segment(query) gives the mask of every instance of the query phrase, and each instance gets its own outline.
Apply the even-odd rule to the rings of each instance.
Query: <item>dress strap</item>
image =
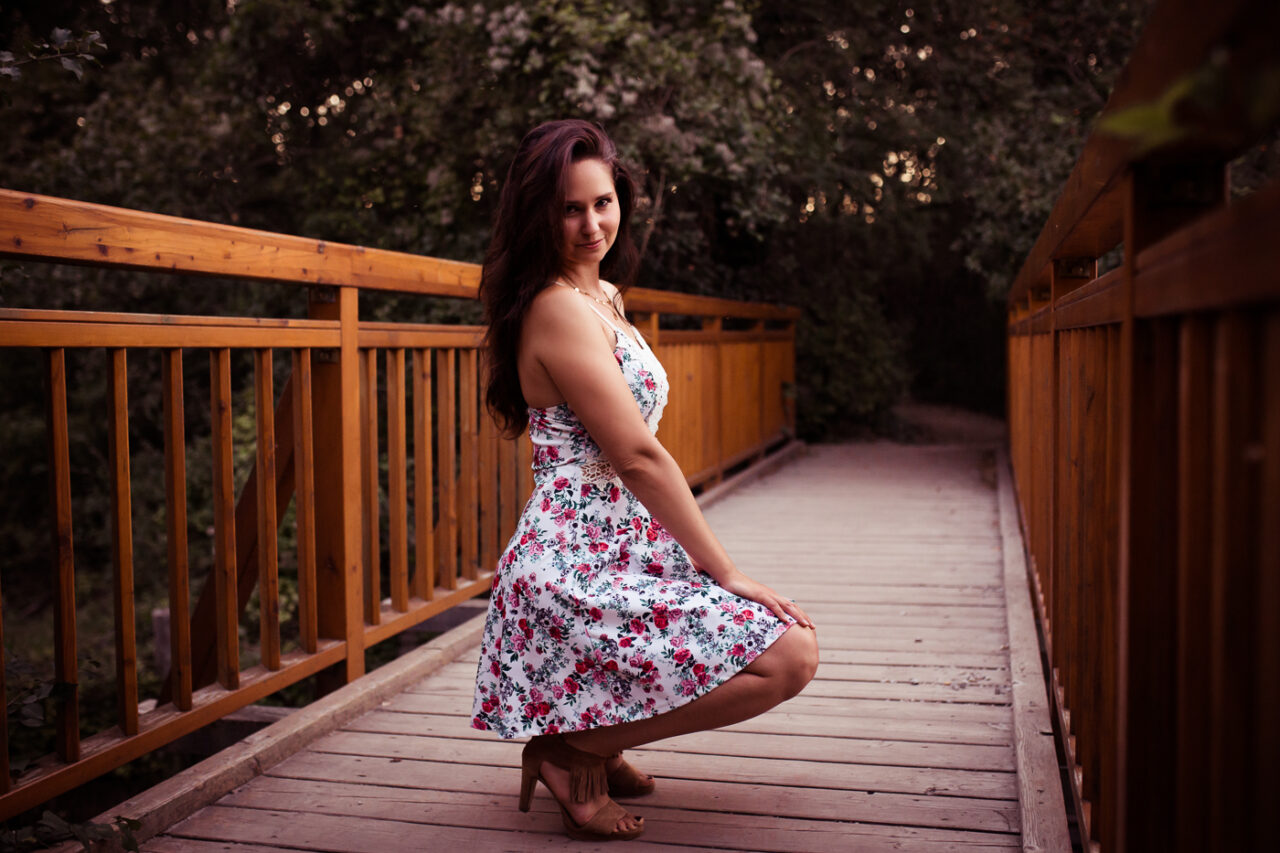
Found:
[[[616,333],[626,335],[615,322],[593,304],[588,304],[588,307],[594,312],[608,325],[609,325]]]
[[[556,281],[555,284],[572,289],[588,299],[588,307],[593,311],[619,336],[624,338],[633,343],[641,339],[637,329],[635,340],[629,335],[611,318],[593,304],[600,301],[576,287],[564,282]],[[640,347],[644,348],[646,344],[641,343]],[[626,325],[631,325],[628,321]]]

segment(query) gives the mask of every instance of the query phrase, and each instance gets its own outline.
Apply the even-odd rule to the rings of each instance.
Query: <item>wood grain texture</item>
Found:
[[[278,563],[278,518],[276,509],[277,457],[272,350],[258,348],[254,353],[255,411],[256,426],[255,470],[257,477],[257,540],[259,612],[259,641],[261,661],[266,668],[273,671],[280,668],[280,642]]]
[[[479,265],[292,236],[10,190],[0,188],[0,257],[65,261],[126,268],[310,284],[348,285],[360,288],[475,299],[478,293]],[[627,303],[636,311],[713,316],[727,315],[767,319],[796,319],[799,309],[635,287],[627,290]]]
[[[189,564],[187,533],[187,505],[183,364],[182,349],[172,349],[163,352],[163,391],[167,544],[169,576],[170,643],[170,662],[169,685],[173,703],[180,710],[191,710],[192,685]]]
[[[405,377],[405,361],[403,348],[386,351],[387,445],[388,484],[387,488],[389,575],[389,591],[393,609],[402,613],[407,609],[409,594],[407,474],[407,455]]]
[[[318,639],[315,528],[316,521],[315,494],[313,395],[311,367],[311,349],[293,350],[290,389],[292,395],[295,481],[294,487],[297,549],[299,642],[305,652],[316,652]]]
[[[1061,191],[1048,220],[1016,278],[1009,297],[1010,305],[1020,300],[1038,284],[1047,282],[1052,258],[1075,256],[1099,257],[1122,240],[1123,178],[1126,168],[1141,155],[1130,140],[1097,132],[1091,134]],[[1229,32],[1246,43],[1270,37],[1262,32],[1266,27],[1249,25],[1265,3],[1236,0],[1207,4],[1177,0],[1156,5],[1103,110],[1105,115],[1145,101],[1153,101],[1181,77],[1198,67],[1212,48]]]
[[[132,521],[132,492],[130,468],[127,374],[127,355],[124,349],[108,350],[108,392],[110,403],[109,430],[109,462],[111,473],[111,530],[113,565],[113,595],[118,724],[126,735],[138,734],[138,698]]]
[[[448,589],[456,589],[458,584],[458,562],[459,516],[456,466],[458,443],[456,377],[457,350],[453,349],[435,350],[435,381],[437,393],[437,451],[436,455],[437,503],[436,550],[437,582]]]
[[[229,349],[219,349],[210,351],[214,527],[214,586],[215,640],[218,683],[231,691],[239,687],[238,619],[236,541],[236,505],[234,483],[232,439],[232,399]]]
[[[189,708],[200,688],[214,679],[230,689],[242,680],[237,636],[241,613],[256,589],[261,600],[260,653],[267,670],[283,665],[278,610],[278,522],[295,498],[298,530],[299,644],[304,650],[331,649],[322,638],[345,643],[344,681],[363,671],[363,648],[482,590],[504,538],[532,485],[529,441],[499,442],[478,408],[480,327],[358,321],[358,288],[474,297],[477,267],[0,190],[0,233],[12,232],[0,255],[118,268],[284,281],[313,286],[308,320],[0,308],[0,333],[7,347],[92,347],[118,351],[117,389],[111,402],[114,554],[121,573],[116,585],[120,713],[124,732],[137,728],[136,665],[133,647],[131,508],[127,506],[128,464],[124,348],[163,350],[165,465],[173,666],[158,700]],[[792,369],[796,309],[639,289],[630,292],[638,308],[647,306],[646,339],[658,344],[658,313],[753,318],[752,328],[715,334],[733,349],[747,398],[735,403],[738,451],[713,462],[711,472],[762,454],[770,442],[758,440],[766,421],[776,427],[786,417],[762,402]],[[361,418],[359,382],[377,378],[376,356],[361,368],[359,350],[391,352],[388,374],[402,369],[404,347],[425,353],[441,346],[448,379],[441,385],[425,382],[422,453],[426,478],[418,492],[427,517],[420,527],[419,576],[409,580],[407,549],[407,435],[398,425],[407,415],[402,394],[388,395],[389,504],[390,608],[383,606],[380,585],[380,495],[359,483],[361,471],[377,471],[377,393],[369,395]],[[215,569],[193,612],[188,603],[182,347],[210,349]],[[69,488],[60,493],[55,463],[53,495],[65,497],[65,520],[55,506],[54,556],[63,572],[59,637],[71,663],[60,671],[61,753],[76,755],[75,640]],[[237,501],[234,493],[233,402],[242,374],[231,367],[235,350],[252,351],[257,429],[255,463]],[[275,408],[271,364],[273,348],[294,349],[292,380]],[[60,434],[51,417],[51,445],[68,442],[64,412]],[[370,530],[364,555],[357,535],[362,519]],[[39,790],[57,791],[52,775],[42,775]],[[118,757],[135,749],[131,742],[103,753]],[[449,401],[432,413],[431,395]],[[153,732],[141,732],[147,743],[161,743]],[[361,459],[361,432],[371,439]],[[443,458],[432,459],[436,440]]]
[[[1002,585],[1006,547],[994,484],[985,480],[983,451],[960,448],[943,451],[869,445],[811,448],[809,455],[743,487],[706,510],[709,520],[744,571],[783,591],[802,591],[814,599],[824,660],[817,678],[800,696],[765,714],[724,730],[697,733],[635,750],[631,760],[659,777],[658,790],[642,804],[649,828],[634,849],[815,850],[996,850],[1022,846],[1017,731],[1011,697],[1039,651],[1032,645],[1012,672]],[[538,849],[561,841],[557,812],[543,792],[528,815],[514,809],[520,747],[468,727],[477,652],[473,652],[320,740],[150,843],[160,845],[186,841],[278,845],[289,827],[310,826],[306,839],[290,834],[289,844],[328,849],[400,849],[446,838],[494,849]],[[960,556],[952,570],[913,581],[862,581],[862,554],[889,553],[899,565],[929,564],[935,552]],[[855,590],[882,590],[878,603],[862,604],[856,592],[825,606],[820,595],[841,577]],[[1047,791],[1029,808],[1051,811],[1065,827],[1061,790],[1055,803]],[[916,542],[893,531],[907,518],[906,528],[930,532]],[[883,563],[872,558],[864,569],[877,579]],[[1046,744],[1039,721],[1026,739]],[[863,644],[884,646],[868,652],[840,647]],[[1029,823],[1040,829],[1048,823],[1037,813]],[[926,646],[935,638],[940,659]]]
[[[416,548],[413,593],[417,598],[428,599],[434,594],[436,550],[434,464],[432,417],[432,356],[429,350],[415,349],[413,353],[414,457],[414,531]]]
[[[64,350],[54,348],[47,351],[45,370],[50,508],[52,541],[51,546],[54,604],[54,662],[55,678],[61,689],[61,696],[55,700],[55,752],[62,761],[74,762],[80,759],[79,706],[74,561],[67,405],[66,400],[66,367]]]
[[[0,795],[7,793],[11,787],[8,724],[8,691],[4,655],[0,654]],[[2,649],[4,640],[2,607],[0,607],[0,649]],[[3,601],[2,589],[0,590],[0,605]]]
[[[360,385],[360,436],[361,458],[360,469],[362,496],[363,588],[363,620],[370,625],[378,625],[381,606],[381,506],[379,486],[380,475],[378,427],[378,413],[379,407],[377,350],[361,350],[359,355]]]
[[[459,449],[458,456],[457,502],[460,572],[464,579],[473,580],[478,572],[479,502],[479,437],[477,411],[478,396],[477,355],[476,350],[464,350],[459,353],[458,366],[458,420]]]
[[[1067,851],[1071,845],[1067,824],[1050,712],[1027,576],[1028,568],[1018,529],[1015,499],[1006,459],[1002,453],[997,463],[1000,530],[1002,538],[1012,683],[1015,749],[1023,851]]]

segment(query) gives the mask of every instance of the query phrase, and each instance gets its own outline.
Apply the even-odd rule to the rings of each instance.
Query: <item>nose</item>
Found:
[[[589,236],[594,235],[598,230],[600,220],[600,216],[599,212],[593,209],[588,209],[583,219],[583,234]]]

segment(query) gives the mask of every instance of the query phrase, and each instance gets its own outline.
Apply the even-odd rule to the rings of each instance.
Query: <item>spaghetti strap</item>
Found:
[[[618,334],[625,334],[614,321],[607,316],[594,305],[589,303],[588,302],[588,307],[600,317],[608,325]]]
[[[589,308],[612,329],[619,338],[624,338],[630,343],[636,344],[643,350],[647,350],[648,346],[644,341],[638,330],[618,312],[626,325],[630,325],[635,334],[634,338],[626,332],[610,317],[600,310],[593,304],[596,300],[576,287],[557,280],[555,284],[572,289],[576,292],[587,297]]]

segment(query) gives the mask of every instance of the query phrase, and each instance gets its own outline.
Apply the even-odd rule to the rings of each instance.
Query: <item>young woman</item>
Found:
[[[598,840],[636,838],[644,823],[609,798],[648,794],[656,783],[621,759],[622,750],[676,735],[723,726],[757,715],[798,693],[813,676],[818,662],[814,625],[797,604],[741,573],[711,531],[675,461],[654,436],[669,387],[663,367],[625,315],[619,290],[600,275],[627,277],[636,261],[629,230],[634,188],[611,140],[594,124],[572,120],[543,123],[523,138],[503,187],[492,240],[483,268],[480,291],[487,315],[488,408],[511,435],[527,427],[534,446],[535,488],[497,568],[484,636],[475,692],[473,725],[508,738],[533,736],[524,749],[520,808],[526,811],[537,781],[542,781],[561,806],[564,826],[571,837]]]

